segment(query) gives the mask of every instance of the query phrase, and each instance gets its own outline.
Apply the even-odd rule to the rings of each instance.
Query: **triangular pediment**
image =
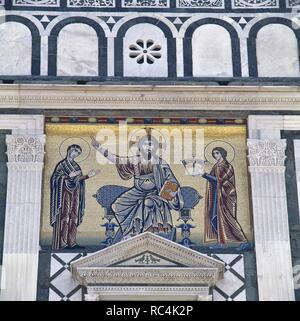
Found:
[[[96,252],[80,259],[72,263],[72,269],[83,268],[109,267],[118,266],[134,266],[138,267],[161,266],[201,267],[204,268],[216,268],[221,276],[224,270],[224,264],[221,262],[206,255],[185,247],[179,244],[149,232],[146,232],[120,242],[109,247]]]
[[[116,263],[114,266],[135,267],[141,266],[148,267],[160,267],[183,266],[175,262],[167,259],[152,252],[148,251],[145,252],[137,255],[125,260],[121,262]]]

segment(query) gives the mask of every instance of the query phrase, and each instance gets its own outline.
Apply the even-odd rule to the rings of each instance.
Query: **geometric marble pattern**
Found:
[[[14,0],[13,3],[13,5],[18,6],[30,6],[47,7],[55,7],[60,6],[60,0]]]
[[[181,0],[177,0],[177,7],[180,8],[220,8],[224,8],[225,4],[224,6],[225,1],[223,0]]]
[[[244,259],[242,254],[212,254],[211,257],[220,260],[225,263],[225,268],[224,279],[218,281],[213,291],[213,301],[246,301],[245,273],[244,268]]]
[[[233,0],[232,5],[233,8],[248,8],[246,7],[253,8],[278,8],[279,6],[279,0]]]
[[[70,270],[70,263],[84,256],[82,253],[52,253],[51,256],[50,279],[49,292],[49,301],[82,301],[82,288],[77,281],[73,279]]]
[[[82,286],[76,281],[73,279],[70,271],[70,263],[86,255],[82,253],[52,253],[51,256],[50,281],[49,292],[49,301],[83,301]],[[225,268],[224,279],[218,281],[213,291],[213,301],[246,301],[245,277],[244,264],[244,259],[242,254],[209,254],[209,256],[225,263]]]
[[[158,8],[165,7],[169,7],[169,0],[122,0],[122,6],[125,7],[154,7]]]
[[[90,7],[94,8],[109,7],[115,7],[115,1],[113,0],[68,0],[67,5],[69,7]]]
[[[300,0],[287,0],[287,7],[300,7]]]

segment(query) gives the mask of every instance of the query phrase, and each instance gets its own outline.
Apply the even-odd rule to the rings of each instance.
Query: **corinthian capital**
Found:
[[[7,152],[8,162],[17,163],[15,162],[30,163],[34,163],[43,162],[44,154],[45,135],[6,135]]]
[[[248,139],[248,144],[247,142],[249,152],[248,157],[250,166],[271,167],[279,167],[284,166],[285,161],[286,157],[285,154],[286,144],[286,140],[266,140],[252,139]]]

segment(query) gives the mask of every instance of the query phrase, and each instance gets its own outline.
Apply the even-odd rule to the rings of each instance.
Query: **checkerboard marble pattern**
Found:
[[[244,270],[244,258],[242,254],[212,254],[211,257],[220,260],[225,263],[225,268],[224,279],[219,281],[214,289],[213,294],[213,301],[246,301],[245,271]]]
[[[81,253],[52,253],[51,256],[50,282],[49,295],[49,301],[79,301],[83,300],[82,288],[77,281],[73,280],[70,271],[70,263],[73,261],[78,259],[84,255]],[[244,268],[244,258],[242,254],[211,254],[210,256],[225,263],[225,270],[224,279],[218,282],[213,292],[213,301],[246,301],[245,273]]]
[[[49,292],[49,301],[82,301],[82,288],[77,281],[73,280],[70,270],[70,263],[73,261],[78,259],[84,255],[81,253],[52,253],[51,256],[50,281]]]

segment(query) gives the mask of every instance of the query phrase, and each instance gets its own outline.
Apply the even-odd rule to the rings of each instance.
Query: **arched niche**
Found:
[[[271,23],[263,27],[258,31],[256,41],[257,67],[258,77],[299,77],[299,56],[297,39],[294,32],[287,25]]]
[[[206,24],[197,28],[193,34],[192,39],[192,52],[193,74],[194,77],[232,77],[233,75],[232,48],[231,37],[228,31],[222,26],[214,24]]]
[[[96,31],[89,25],[82,23],[74,23],[64,26],[59,32],[57,40],[57,76],[98,76],[99,65],[102,61],[99,61],[98,44],[98,37]]]
[[[138,23],[127,30],[123,40],[123,71],[124,77],[168,77],[168,43],[163,31],[158,27],[149,23]]]
[[[11,21],[0,24],[0,62],[0,74],[3,75],[15,76],[18,75],[31,75],[32,71],[32,37],[30,29],[22,23]]]

